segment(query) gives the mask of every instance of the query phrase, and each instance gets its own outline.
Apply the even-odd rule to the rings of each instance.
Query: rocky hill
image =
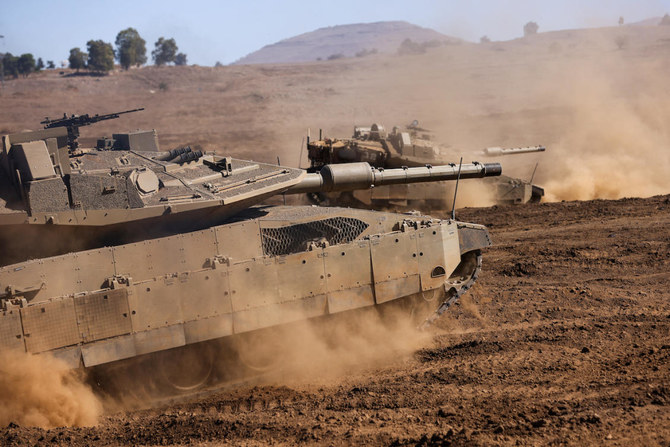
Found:
[[[431,29],[424,28],[402,21],[368,23],[341,25],[323,28],[286,39],[264,47],[238,60],[235,64],[287,63],[334,59],[344,57],[352,57],[380,53],[389,54],[396,53],[404,40],[409,39],[416,44],[433,45],[462,42],[459,39],[445,35]]]

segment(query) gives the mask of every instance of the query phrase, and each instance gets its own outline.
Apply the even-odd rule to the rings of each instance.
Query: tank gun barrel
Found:
[[[531,147],[505,148],[499,147],[491,147],[483,149],[482,155],[488,157],[492,157],[508,155],[515,155],[528,153],[543,152],[547,149],[543,146],[533,146]]]
[[[455,180],[459,177],[459,165],[454,164],[435,166],[428,165],[421,167],[408,167],[389,169],[381,169],[375,168],[364,162],[356,163],[330,164],[323,167],[320,172],[307,174],[301,182],[289,188],[286,193],[292,194],[316,192],[325,192],[367,189],[375,186]],[[501,175],[503,169],[499,163],[480,163],[474,162],[470,164],[463,164],[460,168],[460,179],[491,177]]]

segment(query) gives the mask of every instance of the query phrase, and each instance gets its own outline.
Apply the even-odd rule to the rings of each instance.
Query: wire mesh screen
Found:
[[[351,242],[367,229],[368,224],[358,219],[343,217],[337,217],[277,228],[261,228],[263,252],[267,255],[286,255],[307,250],[310,244],[327,242],[328,246]]]

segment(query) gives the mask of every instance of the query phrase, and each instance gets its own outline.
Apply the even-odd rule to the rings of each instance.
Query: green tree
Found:
[[[86,68],[86,61],[88,57],[88,53],[82,52],[79,47],[70,49],[70,54],[68,59],[70,68],[75,69],[78,73],[79,69]]]
[[[133,28],[128,28],[119,32],[116,37],[116,58],[122,67],[127,70],[132,65],[140,66],[147,62],[146,51],[146,43],[144,39],[140,37],[138,31]]]
[[[55,69],[55,65],[54,61],[50,60],[48,60],[47,63],[47,69]]]
[[[36,63],[33,55],[29,53],[25,53],[19,57],[17,62],[18,66],[17,66],[19,74],[21,74],[26,77],[35,70]]]
[[[44,62],[43,61],[41,57],[40,58],[39,57],[35,66],[35,71],[40,71],[45,68]]]
[[[183,66],[187,65],[187,55],[184,53],[177,53],[175,57],[174,63],[179,66]]]
[[[87,65],[89,69],[100,73],[104,73],[113,70],[114,66],[114,53],[112,45],[101,40],[91,40],[87,42],[88,57],[88,61]]]
[[[19,74],[18,67],[18,57],[14,56],[10,53],[5,53],[2,59],[3,65],[3,72],[4,76],[11,76],[17,78]]]
[[[155,48],[152,52],[152,57],[154,61],[155,65],[161,66],[171,62],[174,62],[175,60],[178,48],[174,39],[173,38],[167,39],[160,37],[155,43]]]

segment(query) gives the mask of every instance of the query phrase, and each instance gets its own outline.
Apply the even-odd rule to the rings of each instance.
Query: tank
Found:
[[[500,163],[483,163],[379,169],[367,163],[327,164],[316,172],[205,153],[187,146],[160,152],[155,131],[137,131],[99,139],[95,148],[83,148],[77,143],[78,127],[98,121],[87,116],[64,118],[47,129],[2,136],[0,158],[0,230],[3,248],[0,263],[0,345],[34,354],[50,353],[73,367],[99,372],[178,355],[162,372],[171,371],[177,363],[189,366],[188,356],[203,346],[308,319],[324,318],[404,300],[428,302],[427,323],[433,320],[471,287],[481,270],[482,250],[492,244],[485,226],[419,215],[387,213],[358,209],[263,205],[264,200],[280,194],[328,193],[410,183],[491,177],[501,175]],[[196,379],[168,379],[175,390],[191,390],[206,384],[212,368],[205,368]]]
[[[369,127],[355,127],[352,138],[340,139],[330,138],[308,141],[307,145],[310,164],[308,171],[317,171],[326,164],[358,162],[367,162],[378,168],[397,168],[405,166],[424,166],[428,164],[441,164],[458,161],[461,156],[451,149],[434,142],[433,135],[430,131],[419,127],[417,120],[402,130],[395,126],[390,133],[382,125],[374,124]],[[314,203],[325,205],[336,204],[380,208],[417,206],[429,209],[451,209],[454,193],[441,183],[426,185],[407,185],[377,188],[345,193],[311,194],[307,197]],[[488,193],[496,204],[538,203],[544,195],[544,189],[532,183],[532,179],[526,180],[502,175],[494,178],[487,178],[480,180]],[[542,152],[546,150],[542,145],[532,147],[506,148],[495,147],[487,148],[480,152],[466,154],[466,156],[488,158]]]

